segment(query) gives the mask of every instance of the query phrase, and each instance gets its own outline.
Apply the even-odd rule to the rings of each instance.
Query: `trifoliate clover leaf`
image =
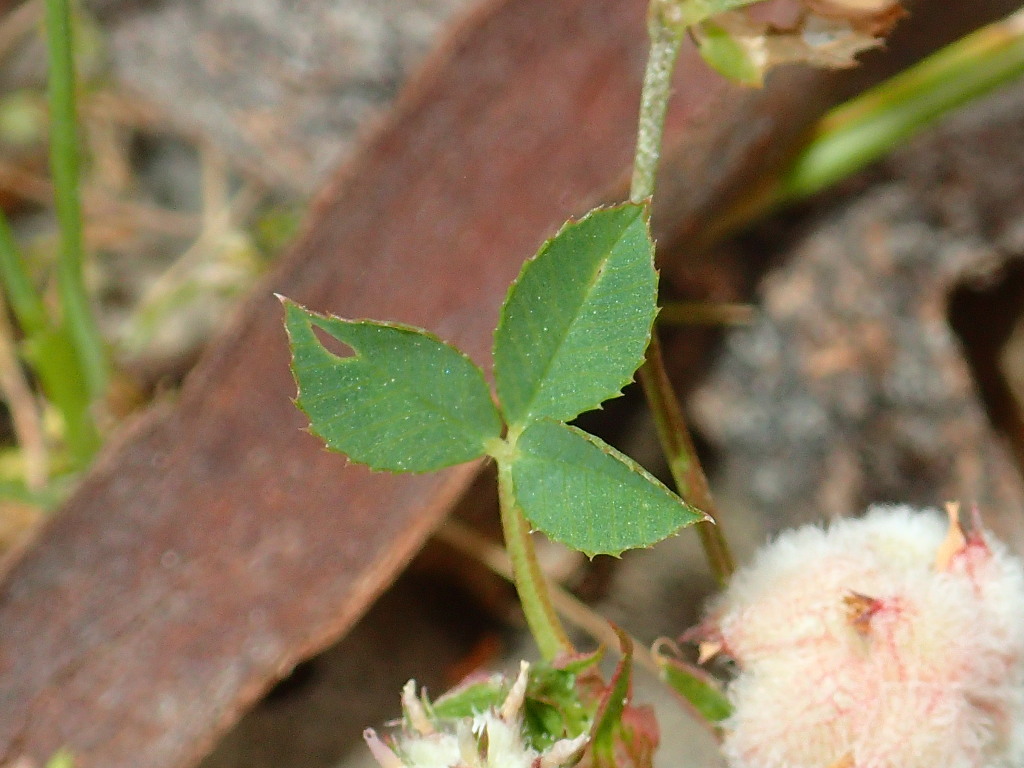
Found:
[[[648,231],[648,214],[646,205],[629,204],[593,211],[578,222],[570,222],[524,266],[510,289],[494,337],[494,371],[500,403],[509,425],[524,425],[533,419],[548,418],[565,422],[619,394],[641,364],[656,314],[657,275],[653,261],[654,247]]]

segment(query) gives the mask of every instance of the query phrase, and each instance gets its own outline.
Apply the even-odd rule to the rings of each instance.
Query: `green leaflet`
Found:
[[[518,438],[509,465],[516,500],[531,523],[550,537],[591,556],[598,554],[618,555],[624,550],[649,546],[676,532],[679,528],[705,519],[703,514],[686,504],[631,459],[595,437],[568,425],[550,421],[539,421],[529,425]]]
[[[318,315],[285,298],[286,326],[290,339],[293,372],[298,386],[297,405],[309,416],[312,432],[354,461],[378,469],[400,472],[426,472],[476,459],[484,453],[486,442],[501,436],[501,422],[480,369],[462,353],[424,331],[401,325],[368,321],[353,321]],[[354,349],[355,355],[340,358],[325,348],[314,333],[314,326]]]
[[[648,213],[645,205],[630,204],[593,211],[578,222],[571,222],[543,246],[535,258],[527,262],[508,293],[495,334],[494,349],[494,371],[500,403],[509,425],[524,425],[533,419],[548,418],[565,422],[619,394],[641,364],[656,314],[657,275],[653,261],[653,245],[648,230]]]

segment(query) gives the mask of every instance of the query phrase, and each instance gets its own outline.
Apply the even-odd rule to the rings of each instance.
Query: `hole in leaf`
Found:
[[[336,338],[318,326],[314,325],[313,330],[314,334],[327,351],[336,356],[342,358],[353,357],[357,355],[356,350],[342,341]]]

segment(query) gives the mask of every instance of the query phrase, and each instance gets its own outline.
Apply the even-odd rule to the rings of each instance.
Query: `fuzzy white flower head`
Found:
[[[761,551],[751,565],[739,571],[698,631],[705,641],[702,651],[722,651],[737,662],[738,674],[728,688],[735,712],[725,723],[724,751],[731,768],[1019,768],[1024,765],[1024,566],[976,523],[965,537],[952,507],[948,526],[935,511],[920,512],[904,507],[872,508],[864,518],[836,521],[826,531],[812,525],[785,533]]]
[[[529,663],[522,662],[518,676],[500,709],[492,709],[458,722],[444,730],[436,729],[420,700],[416,696],[415,681],[409,681],[403,690],[402,700],[408,728],[393,740],[393,746],[386,745],[371,728],[364,731],[364,738],[381,768],[562,768],[576,764],[589,736],[585,733],[574,739],[561,739],[541,753],[527,745],[523,737],[522,711],[528,682]]]

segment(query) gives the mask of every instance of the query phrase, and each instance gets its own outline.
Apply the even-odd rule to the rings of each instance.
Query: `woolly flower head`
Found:
[[[810,526],[787,532],[762,550],[751,565],[739,572],[694,634],[702,639],[704,655],[720,651],[735,660],[738,671],[728,690],[735,710],[725,724],[724,752],[732,768],[1016,768],[1024,767],[1024,567],[1004,546],[982,531],[976,514],[973,530],[965,535],[951,506],[948,525],[939,514],[900,507],[873,508],[862,518],[837,521],[826,530]]]
[[[364,731],[364,738],[381,768],[562,768],[576,764],[588,740],[588,734],[582,734],[576,738],[558,740],[542,752],[525,743],[522,715],[528,681],[529,664],[522,662],[519,674],[500,708],[490,708],[473,716],[443,724],[436,723],[416,694],[415,681],[409,681],[403,690],[404,728],[388,745],[371,729]]]

